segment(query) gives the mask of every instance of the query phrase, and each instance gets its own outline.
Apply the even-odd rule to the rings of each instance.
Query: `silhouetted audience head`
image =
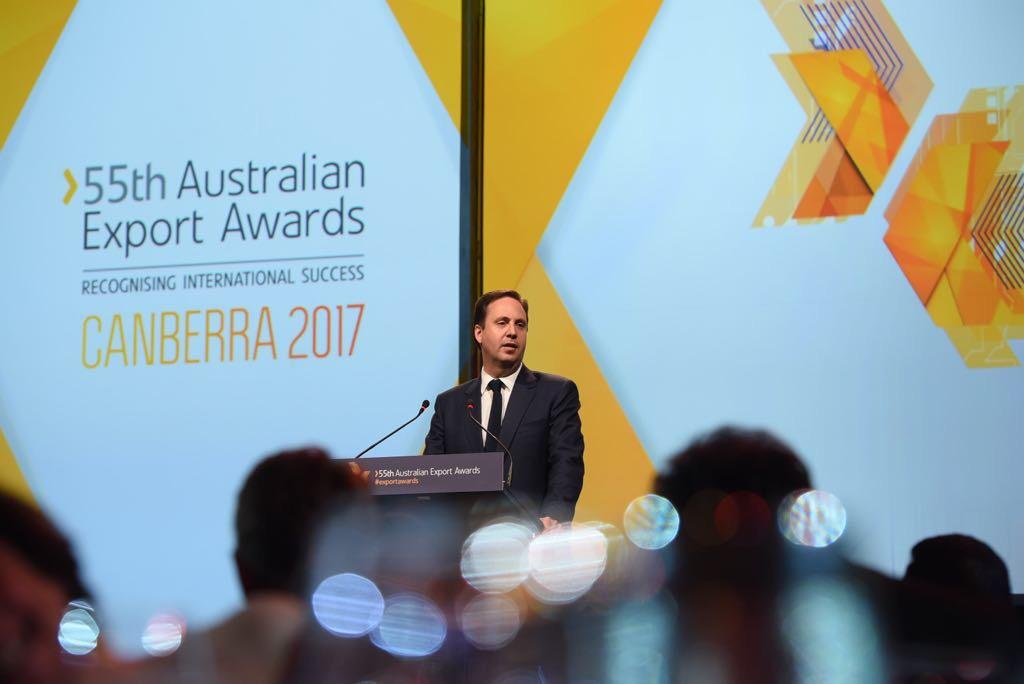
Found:
[[[88,598],[89,594],[80,577],[78,564],[68,540],[39,509],[7,493],[0,492],[0,542],[23,559],[34,571],[56,583],[68,599]]]
[[[79,575],[78,565],[68,540],[38,509],[6,493],[0,492],[0,681],[13,682],[51,683],[67,681],[57,646],[58,625],[69,600],[88,597]]]
[[[782,500],[795,491],[811,488],[807,469],[791,448],[768,432],[734,427],[723,427],[698,438],[672,459],[655,480],[655,492],[671,501],[680,514],[681,524],[676,546],[685,557],[678,565],[674,580],[680,588],[709,581],[724,582],[766,595],[773,593],[783,579],[781,559],[782,539],[777,523],[777,512]]]
[[[725,426],[696,439],[671,460],[655,481],[655,492],[669,500],[680,513],[681,523],[675,547],[680,556],[669,581],[670,591],[678,597],[680,629],[689,642],[680,645],[676,676],[687,678],[704,653],[713,653],[722,678],[731,681],[788,681],[794,672],[790,652],[780,634],[775,603],[787,581],[784,548],[776,521],[779,505],[792,492],[811,488],[808,471],[792,449],[769,432]]]
[[[301,596],[305,587],[307,561],[311,543],[320,522],[331,510],[346,503],[364,489],[363,481],[353,472],[347,463],[334,460],[320,448],[305,448],[281,452],[268,457],[255,466],[246,480],[239,495],[235,519],[236,543],[235,558],[243,590],[248,598],[259,592],[284,592]]]
[[[957,534],[929,537],[916,544],[911,551],[911,561],[906,570],[905,579],[939,586],[964,596],[982,598],[1005,603],[1011,598],[1008,570],[1004,562],[993,549],[983,542],[973,537]]]
[[[695,496],[701,492],[715,491],[727,494],[747,492],[761,496],[773,512],[787,495],[797,490],[811,488],[810,476],[804,464],[791,448],[767,431],[732,427],[723,427],[696,439],[670,461],[666,469],[656,477],[655,491],[671,501],[682,512]]]

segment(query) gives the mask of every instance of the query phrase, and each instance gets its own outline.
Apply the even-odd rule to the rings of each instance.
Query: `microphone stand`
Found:
[[[417,414],[411,419],[404,423],[394,430],[375,442],[355,456],[354,459],[358,459],[378,445],[386,440],[419,418],[429,406],[430,402],[424,399]]]
[[[526,508],[511,491],[511,486],[514,460],[510,450],[498,436],[488,429],[478,420],[473,416],[472,411],[476,406],[471,402],[467,404],[467,414],[471,420],[487,434],[493,438],[498,445],[502,448],[509,459],[509,470],[508,477],[504,479],[504,492],[507,499],[513,503],[516,508],[528,519],[537,519],[538,516],[530,513]]]

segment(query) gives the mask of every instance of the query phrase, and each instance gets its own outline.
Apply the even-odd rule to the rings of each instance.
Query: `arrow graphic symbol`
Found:
[[[63,198],[63,204],[67,205],[71,200],[76,191],[77,191],[78,185],[70,170],[71,169],[65,169],[63,174],[69,186],[68,190]]]
[[[772,56],[774,62],[806,114],[807,119],[754,222],[755,227],[819,223],[829,218],[840,220],[865,213],[883,183],[902,144],[921,110],[933,84],[881,0],[760,0],[791,52]]]

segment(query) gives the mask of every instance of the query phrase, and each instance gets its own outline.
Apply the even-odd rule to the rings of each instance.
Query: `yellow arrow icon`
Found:
[[[70,202],[78,187],[78,185],[69,168],[64,170],[64,175],[69,187],[63,198],[63,202],[66,206]]]

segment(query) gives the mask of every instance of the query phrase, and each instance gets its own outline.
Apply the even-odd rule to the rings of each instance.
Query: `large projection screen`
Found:
[[[588,473],[577,513],[619,523],[626,506],[690,439],[725,423],[769,428],[791,443],[808,463],[815,483],[844,502],[849,521],[838,548],[856,561],[901,577],[916,541],[957,531],[985,540],[1007,561],[1015,591],[1024,591],[1024,520],[1018,500],[1024,468],[1020,423],[1024,381],[1024,50],[1011,49],[1024,19],[1024,4],[1010,0],[928,3],[911,0],[659,0],[582,3],[573,7],[537,0],[488,3],[485,172],[484,287],[519,287],[532,304],[528,366],[572,377],[580,387]]]
[[[398,2],[216,3],[198,1],[166,3],[102,2],[56,3],[24,16],[24,51],[31,57],[50,41],[0,154],[0,311],[0,425],[16,464],[36,499],[72,539],[117,648],[136,649],[145,620],[159,610],[173,609],[200,628],[241,603],[232,561],[234,498],[247,471],[262,456],[284,447],[317,443],[339,456],[356,453],[457,380],[460,293],[458,92],[460,3],[439,4],[434,21],[451,25],[453,41],[426,56],[442,64],[428,75],[413,39],[422,18]],[[419,453],[426,421],[378,448],[376,455]]]

